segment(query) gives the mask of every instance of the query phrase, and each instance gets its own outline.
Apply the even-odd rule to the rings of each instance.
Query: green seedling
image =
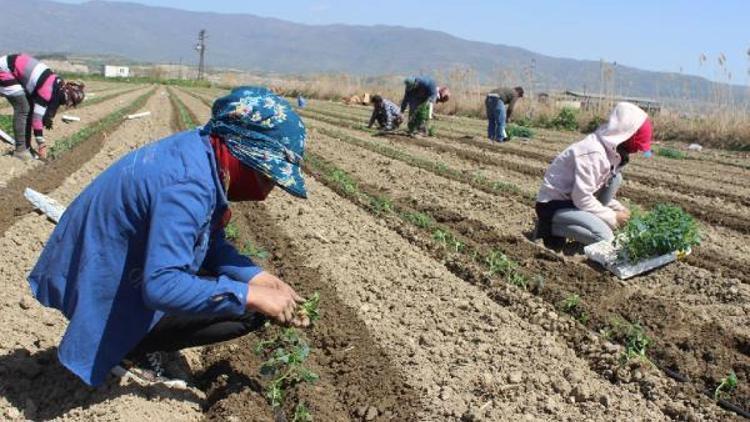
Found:
[[[693,246],[700,244],[700,237],[697,224],[693,218],[679,207],[665,204],[658,204],[651,212],[643,213],[632,210],[630,219],[624,227],[618,231],[618,239],[617,246],[621,248],[621,258],[634,262],[676,251],[681,252],[687,251]]]
[[[498,250],[492,250],[489,254],[485,256],[484,261],[490,276],[500,275],[509,283],[519,288],[527,289],[529,284],[528,278],[521,273],[517,271],[518,264],[513,261],[502,252]]]
[[[433,233],[433,240],[439,243],[445,248],[450,250],[454,252],[461,252],[465,247],[464,243],[455,238],[451,233],[441,229],[436,229]]]
[[[260,259],[265,259],[269,257],[269,253],[265,250],[252,244],[250,241],[246,241],[243,246],[241,253],[247,256]]]
[[[647,352],[652,342],[651,338],[646,333],[642,326],[638,323],[632,323],[622,320],[614,320],[612,323],[612,328],[610,332],[611,337],[623,343],[625,347],[621,360],[623,364],[632,360],[639,360],[654,365],[647,357]]]
[[[337,184],[348,194],[354,194],[358,189],[356,183],[347,173],[342,170],[338,169],[334,169],[330,175],[330,179]]]
[[[588,321],[588,316],[582,308],[581,303],[581,297],[577,294],[571,294],[563,300],[560,307],[563,312],[570,315],[575,319],[581,323],[585,325]]]
[[[299,402],[295,408],[295,412],[293,417],[292,422],[312,422],[313,420],[312,415],[303,402]]]
[[[485,263],[488,267],[490,276],[498,275],[499,274],[505,276],[511,273],[515,270],[515,263],[508,258],[505,254],[497,250],[492,250],[485,258]]]
[[[314,292],[300,307],[298,312],[300,316],[308,319],[310,323],[317,321],[320,317],[319,306],[320,296],[318,292]]]
[[[419,212],[409,212],[405,213],[403,217],[408,221],[417,226],[423,229],[427,229],[433,226],[435,222],[429,215]]]
[[[687,158],[687,154],[681,151],[671,148],[662,147],[656,150],[656,155],[661,156],[668,158],[675,159],[683,159]]]
[[[281,408],[288,390],[304,382],[312,383],[318,380],[319,376],[303,365],[310,354],[310,347],[294,328],[287,328],[272,339],[259,342],[255,348],[255,353],[266,359],[260,369],[261,375],[271,380],[267,383],[265,396],[273,408]]]
[[[516,124],[512,124],[507,126],[507,133],[509,137],[533,138],[534,134],[533,130],[525,126]]]
[[[733,370],[725,377],[721,381],[719,385],[714,392],[714,399],[718,401],[720,399],[729,395],[736,388],[738,384],[738,380],[736,375]]]
[[[107,131],[119,125],[127,115],[132,113],[142,108],[156,90],[152,89],[137,98],[130,104],[111,113],[92,124],[85,127],[69,136],[59,140],[50,148],[49,155],[50,159],[56,159],[77,145],[100,133]]]
[[[236,240],[239,236],[239,231],[235,223],[231,221],[225,226],[224,230],[225,234],[225,238],[229,240]]]
[[[487,183],[487,178],[480,171],[476,171],[472,177],[472,182],[476,184],[483,184]]]
[[[430,126],[428,129],[427,134],[430,137],[435,137],[437,134],[436,128],[434,126]]]
[[[390,199],[377,196],[370,196],[369,199],[369,205],[371,209],[376,215],[380,215],[393,212],[394,209],[392,201]]]

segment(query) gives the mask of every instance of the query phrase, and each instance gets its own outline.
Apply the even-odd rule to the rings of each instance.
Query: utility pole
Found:
[[[205,72],[205,51],[206,47],[205,43],[206,33],[205,28],[199,32],[198,41],[195,48],[199,53],[199,63],[197,80],[203,80]]]

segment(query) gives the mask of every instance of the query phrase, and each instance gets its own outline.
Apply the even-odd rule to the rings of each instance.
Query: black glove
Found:
[[[43,124],[46,129],[51,130],[53,127],[53,118],[52,118],[49,116],[44,116],[43,119]]]

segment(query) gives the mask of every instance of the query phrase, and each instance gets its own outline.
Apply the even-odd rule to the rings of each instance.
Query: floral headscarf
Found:
[[[211,118],[201,131],[202,135],[214,134],[223,138],[232,155],[245,165],[265,175],[275,181],[278,186],[297,197],[306,198],[307,195],[300,167],[304,153],[306,132],[304,124],[285,99],[262,87],[243,86],[233,89],[229,95],[217,99],[213,105]]]

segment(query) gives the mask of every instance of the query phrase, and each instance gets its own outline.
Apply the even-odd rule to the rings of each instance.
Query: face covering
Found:
[[[621,161],[618,167],[618,168],[622,168],[623,167],[629,163],[629,158],[630,152],[629,152],[627,147],[626,146],[627,142],[623,143],[622,143],[617,146],[617,151],[621,157]]]
[[[219,174],[227,194],[227,198],[231,201],[264,201],[275,185],[273,181],[260,173],[244,165],[233,156],[221,138],[211,135],[210,140],[216,156],[219,170]]]
[[[651,141],[653,128],[650,119],[646,119],[639,129],[635,133],[631,138],[621,144],[624,146],[625,150],[629,153],[645,152],[650,150]]]

